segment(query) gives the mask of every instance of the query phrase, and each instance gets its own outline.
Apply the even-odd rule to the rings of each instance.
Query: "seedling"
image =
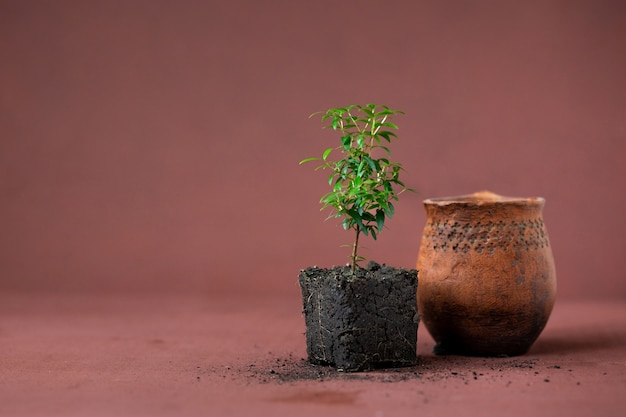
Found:
[[[399,127],[390,121],[393,116],[404,112],[373,104],[355,105],[313,113],[310,117],[321,115],[321,121],[327,123],[323,128],[330,128],[340,133],[341,145],[335,148],[327,148],[320,157],[306,158],[300,164],[313,161],[322,162],[316,169],[326,169],[331,171],[327,182],[333,189],[320,198],[321,210],[330,209],[331,213],[328,218],[342,218],[343,230],[353,230],[355,234],[350,260],[351,269],[353,273],[364,258],[358,254],[360,234],[371,237],[375,240],[382,230],[387,219],[392,217],[394,213],[393,201],[398,201],[398,195],[409,189],[398,179],[402,167],[400,163],[390,161],[391,151],[386,145],[398,136],[393,132]],[[331,155],[341,154],[341,159],[333,160]]]

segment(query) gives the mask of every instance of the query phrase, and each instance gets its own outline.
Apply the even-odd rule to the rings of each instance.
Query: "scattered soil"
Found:
[[[536,377],[542,382],[550,382],[550,375],[554,372],[571,372],[571,369],[564,369],[558,364],[541,364],[538,358],[481,358],[457,356],[427,356],[419,357],[416,365],[407,367],[382,369],[365,372],[342,372],[333,367],[313,364],[302,358],[297,358],[292,355],[285,357],[277,357],[270,354],[268,356],[246,365],[238,367],[227,367],[220,369],[204,370],[199,366],[197,370],[200,380],[200,374],[208,374],[231,380],[239,380],[246,383],[275,383],[280,384],[304,381],[367,381],[393,383],[410,380],[422,380],[432,382],[446,380],[459,380],[467,384],[481,379],[506,380],[511,383],[508,379],[514,371],[527,373]]]

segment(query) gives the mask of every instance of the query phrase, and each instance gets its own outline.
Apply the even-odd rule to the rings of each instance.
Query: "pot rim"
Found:
[[[482,191],[471,194],[434,198],[430,198],[423,200],[424,204],[429,205],[446,206],[456,204],[481,206],[486,205],[508,204],[523,205],[530,205],[534,204],[543,205],[546,200],[542,197],[535,196],[529,197],[511,197],[499,195],[489,191]]]

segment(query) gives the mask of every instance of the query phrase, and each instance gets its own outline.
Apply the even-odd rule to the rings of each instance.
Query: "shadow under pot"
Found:
[[[422,321],[436,342],[434,353],[439,354],[455,354],[473,356],[514,356],[526,353],[545,327],[551,313],[556,298],[556,275],[553,257],[542,215],[545,200],[539,197],[523,198],[504,197],[486,191],[469,195],[424,200],[427,218],[417,262],[420,280],[417,298]]]

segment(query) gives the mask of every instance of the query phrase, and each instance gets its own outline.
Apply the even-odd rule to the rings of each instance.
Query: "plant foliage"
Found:
[[[375,240],[384,227],[386,220],[394,215],[394,203],[402,192],[409,190],[399,178],[402,167],[400,163],[391,161],[391,152],[388,146],[397,136],[394,131],[398,129],[397,125],[391,122],[393,116],[404,112],[373,104],[354,105],[313,113],[310,117],[320,115],[325,128],[329,128],[340,133],[340,146],[326,149],[321,156],[301,160],[300,164],[313,161],[322,162],[316,169],[329,170],[328,183],[332,189],[319,200],[323,208],[332,210],[329,218],[342,218],[343,229],[355,231],[355,237],[350,258],[353,273],[364,258],[358,255],[360,233]],[[333,159],[336,154],[338,158]]]

